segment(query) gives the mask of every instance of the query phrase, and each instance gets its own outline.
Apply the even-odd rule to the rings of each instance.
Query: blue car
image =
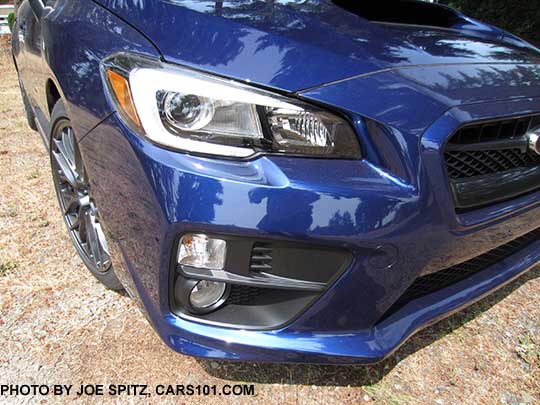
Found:
[[[19,6],[11,42],[29,125],[39,132],[49,152],[52,175],[62,214],[76,249],[91,273],[111,290],[125,290],[136,301],[160,337],[175,351],[194,356],[230,360],[348,364],[377,362],[391,354],[416,331],[480,299],[526,272],[540,260],[540,50],[514,35],[472,19],[448,7],[420,1],[274,0],[24,0]]]

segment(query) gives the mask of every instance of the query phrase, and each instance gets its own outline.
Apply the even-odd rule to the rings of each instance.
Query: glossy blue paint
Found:
[[[20,76],[40,124],[47,134],[51,107],[47,102],[47,82],[51,81],[57,88],[71,116],[78,117],[73,123],[77,136],[82,137],[113,110],[106,100],[105,92],[99,70],[99,62],[108,55],[127,49],[150,57],[159,57],[157,50],[139,33],[127,24],[103,8],[91,2],[59,0],[54,3],[54,8],[40,24],[36,19],[27,1],[24,1],[18,11],[18,21],[25,20],[25,32],[21,33],[20,24],[16,24],[12,38],[15,57],[19,63],[20,57],[20,48],[26,49],[24,56],[25,61],[17,64]],[[23,41],[19,41],[19,35],[23,37]]]
[[[103,207],[107,230],[114,243],[116,269],[140,298],[158,333],[175,350],[194,355],[227,359],[353,363],[373,362],[387,355],[421,326],[474,301],[520,274],[540,259],[537,244],[460,284],[412,303],[381,323],[377,321],[416,277],[468,259],[540,226],[540,192],[502,205],[498,209],[520,207],[506,220],[480,222],[473,226],[464,226],[451,208],[451,200],[445,187],[420,191],[367,162],[326,162],[322,166],[319,160],[265,157],[249,162],[222,161],[164,151],[132,134],[114,114],[87,135],[82,144],[94,177],[101,180],[95,184],[97,203]],[[171,313],[167,296],[170,253],[176,235],[192,230],[216,233],[222,232],[268,239],[291,240],[346,247],[355,253],[355,262],[324,296],[291,324],[274,331],[251,331],[209,326],[184,320]],[[424,157],[430,170],[430,159],[440,152],[440,129],[450,133],[461,124],[459,110],[468,110],[462,106],[440,118],[426,133]],[[398,263],[386,269],[374,268],[369,262],[369,254],[378,246],[395,246],[398,253]],[[491,103],[490,114],[515,108],[516,113],[524,113],[540,99]],[[254,199],[253,195],[264,195],[263,199]],[[430,173],[428,177],[436,178],[438,173]],[[476,113],[474,104],[468,112]],[[105,176],[112,171],[118,175]]]
[[[441,153],[448,137],[463,124],[473,121],[540,112],[540,51],[499,30],[460,16],[454,30],[376,24],[341,10],[327,1],[226,1],[216,10],[218,2],[169,0],[124,1],[102,0],[98,2],[57,0],[53,10],[41,23],[45,49],[41,56],[29,55],[15,38],[14,51],[24,86],[32,91],[31,103],[47,128],[46,81],[53,80],[68,105],[91,182],[91,188],[107,232],[116,273],[166,343],[175,350],[192,355],[226,359],[303,362],[367,363],[382,359],[419,328],[473,302],[521,274],[540,259],[539,243],[460,283],[412,302],[381,322],[380,318],[417,277],[460,263],[540,227],[540,192],[464,214],[455,213]],[[98,72],[101,59],[120,50],[139,53],[267,87],[341,111],[356,128],[364,153],[364,160],[350,161],[264,156],[248,161],[212,159],[161,149],[127,128],[109,103]],[[194,231],[309,243],[349,249],[355,257],[351,265],[320,298],[290,323],[273,331],[250,331],[214,326],[187,320],[172,313],[169,300],[170,272],[174,243],[180,234]],[[374,253],[385,253],[384,267],[372,260]],[[33,18],[23,6],[18,18]]]
[[[154,42],[168,61],[259,84],[289,91],[296,91],[340,79],[398,66],[462,63],[502,63],[539,62],[540,54],[528,44],[503,39],[504,32],[477,22],[462,16],[456,28],[466,28],[458,31],[375,24],[341,9],[328,0],[318,1],[288,0],[272,1],[235,0],[219,2],[207,0],[197,1],[175,0],[98,0],[105,6],[134,25]],[[147,21],[158,21],[152,25]]]

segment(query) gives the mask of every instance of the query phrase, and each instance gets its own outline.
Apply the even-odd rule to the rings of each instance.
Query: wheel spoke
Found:
[[[106,246],[105,237],[101,225],[97,222],[93,211],[91,210],[85,212],[85,220],[86,242],[88,244],[89,250],[97,268],[105,269],[107,265],[108,267],[109,257]]]
[[[80,230],[80,225],[81,223],[79,215],[77,215],[74,220],[73,220],[69,226],[69,228],[71,231]]]
[[[69,199],[66,205],[64,212],[65,215],[72,214],[76,213],[76,214],[80,215],[81,210],[86,207],[90,206],[90,198],[86,195],[81,196],[75,195],[70,199]]]
[[[75,149],[72,129],[69,127],[63,131],[62,142],[63,146],[64,144],[64,149],[66,153],[66,157],[72,165],[74,168],[76,163],[75,154]]]
[[[56,171],[59,179],[62,183],[67,183],[71,185],[68,178],[67,177],[64,173],[63,170],[59,169]],[[55,155],[55,159],[56,161],[56,157]]]
[[[51,151],[53,159],[53,172],[64,216],[70,231],[79,249],[79,253],[92,263],[91,267],[100,272],[106,272],[111,266],[106,238],[100,223],[98,212],[90,197],[84,167],[71,126],[66,126],[54,135]]]
[[[70,200],[74,198],[74,196],[76,193],[71,186],[72,185],[66,184],[62,184],[59,188],[59,190],[61,194],[62,199],[64,203],[63,205],[66,206]]]
[[[54,148],[53,151],[53,155],[60,168],[60,176],[64,178],[71,186],[77,189],[85,188],[87,184],[84,184],[84,170],[81,162],[77,157],[75,142],[72,129],[68,127],[62,130],[60,134],[60,138],[53,139]]]
[[[101,261],[101,252],[99,248],[99,243],[92,221],[91,212],[85,213],[87,243],[93,259],[98,268]]]
[[[101,254],[102,258],[102,266],[107,267],[108,267],[110,260],[109,252],[107,243],[103,229],[100,223],[99,222],[95,222],[96,235],[101,249],[102,250]]]
[[[54,151],[51,152],[55,160],[59,167],[61,173],[59,173],[61,177],[63,177],[72,187],[77,188],[78,186],[77,177],[77,173],[74,171],[66,160],[62,153]]]
[[[77,211],[78,211],[79,205],[79,199],[75,197],[73,197],[67,201],[64,211],[64,215],[73,214]]]

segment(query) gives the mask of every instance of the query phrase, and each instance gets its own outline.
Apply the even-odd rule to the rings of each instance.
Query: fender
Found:
[[[114,111],[113,106],[109,104],[100,74],[100,63],[103,58],[124,49],[131,49],[147,56],[159,58],[159,54],[153,45],[143,36],[120,19],[100,6],[92,2],[77,0],[60,0],[50,12],[41,20],[43,40],[47,47],[43,50],[44,68],[45,73],[43,77],[41,101],[37,115],[44,130],[48,133],[49,121],[49,113],[45,111],[47,104],[46,88],[48,80],[52,81],[65,103],[67,111],[72,119],[76,136],[80,139],[100,122]],[[88,16],[81,20],[80,15]]]

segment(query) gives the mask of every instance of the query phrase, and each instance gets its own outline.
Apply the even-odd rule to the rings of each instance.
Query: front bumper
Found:
[[[389,316],[383,316],[418,276],[468,260],[540,227],[539,192],[506,203],[461,215],[454,213],[440,152],[445,140],[463,121],[461,117],[483,117],[510,110],[519,113],[532,109],[535,100],[521,100],[499,105],[453,109],[436,121],[424,135],[416,175],[406,180],[366,161],[330,161],[266,156],[249,162],[235,162],[196,157],[161,149],[134,135],[113,114],[83,138],[81,148],[91,180],[92,193],[100,209],[110,241],[115,270],[126,288],[137,300],[160,336],[174,350],[195,356],[252,361],[337,363],[370,363],[382,360],[419,329],[479,299],[518,276],[540,260],[540,242],[535,242],[523,250],[459,283],[411,302]],[[170,279],[174,246],[179,235],[193,231],[218,234],[223,233],[252,238],[309,243],[347,249],[354,257],[350,266],[328,290],[297,317],[275,330],[243,330],[206,324],[182,318],[172,312],[170,302]]]

